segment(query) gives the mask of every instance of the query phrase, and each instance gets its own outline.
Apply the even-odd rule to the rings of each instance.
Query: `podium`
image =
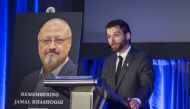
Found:
[[[123,98],[107,87],[105,86],[103,86],[102,81],[100,78],[94,78],[91,76],[60,76],[53,79],[45,79],[43,83],[47,87],[59,88],[64,90],[64,88],[68,88],[72,89],[70,93],[70,109],[102,109],[105,104],[106,99],[108,95],[110,95],[121,103],[124,104],[126,103],[124,98]]]

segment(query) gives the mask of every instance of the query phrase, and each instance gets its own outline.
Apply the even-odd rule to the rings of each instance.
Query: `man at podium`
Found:
[[[77,74],[77,67],[71,60],[68,56],[72,43],[72,34],[71,29],[69,25],[65,20],[57,18],[53,18],[53,19],[48,20],[42,27],[39,32],[38,37],[38,49],[40,58],[43,65],[43,67],[39,70],[31,73],[24,78],[22,82],[21,89],[21,95],[22,93],[24,97],[26,100],[26,96],[28,96],[28,100],[30,100],[29,105],[30,108],[39,108],[37,107],[43,108],[54,109],[54,108],[58,109],[60,108],[69,109],[69,98],[60,94],[53,89],[48,87],[43,86],[43,80],[46,78],[54,78],[57,76],[73,76]],[[69,92],[65,91],[64,93],[68,94],[69,96]],[[39,94],[43,95],[44,96],[39,96]],[[63,100],[64,101],[59,101],[59,100]]]
[[[145,109],[149,109],[149,105],[148,100],[151,95],[153,91],[154,83],[154,70],[151,58],[145,53],[141,51],[134,48],[131,44],[131,33],[130,29],[128,25],[124,20],[118,19],[116,20],[110,21],[106,26],[106,33],[108,42],[111,48],[114,53],[105,59],[101,76],[103,80],[104,84],[114,91],[116,93],[125,99],[127,104],[129,108],[133,109],[137,109],[141,108]],[[111,97],[108,97],[108,104],[107,109],[123,109],[127,108],[127,106],[123,105],[116,100]]]

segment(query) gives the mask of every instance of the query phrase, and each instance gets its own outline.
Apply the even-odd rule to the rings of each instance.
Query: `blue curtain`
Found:
[[[154,91],[151,97],[149,102],[150,102],[152,108],[155,109],[190,109],[190,101],[189,103],[190,95],[190,91],[189,93],[190,85],[189,77],[190,75],[190,60],[182,59],[154,59],[153,62],[156,73],[155,86]]]
[[[11,7],[12,5],[13,6],[12,4],[14,4],[14,1],[10,0],[0,0],[0,34],[0,109],[5,109],[6,95],[6,80],[7,64],[8,58],[7,60],[8,52],[8,48],[9,42],[8,44],[9,36],[9,22],[13,21],[14,22],[13,20],[15,20],[14,18],[15,13],[24,13],[28,12],[28,4],[29,6],[28,0],[16,0],[15,4],[15,8],[17,9],[13,9],[14,11],[15,12],[10,12],[10,10],[14,7]],[[34,13],[38,12],[38,0],[33,0],[34,5],[33,10]],[[9,7],[10,3],[11,4],[11,6]],[[10,18],[8,17],[11,16]]]
[[[149,101],[152,109],[190,109],[190,99],[189,101],[190,95],[189,91],[190,87],[190,82],[189,78],[190,72],[190,60],[184,59],[154,59],[153,61],[156,72],[156,76],[155,85],[154,91]],[[0,36],[0,109],[5,109],[5,105],[6,97],[5,99],[6,91],[6,84],[7,52],[7,46],[9,45],[7,40],[8,38],[8,17],[9,19],[8,12],[8,0],[1,0],[0,3],[0,31],[1,29]],[[80,71],[85,75],[92,75],[96,77],[100,75],[103,63],[103,59],[94,59],[80,58],[79,63],[81,64],[83,69]],[[22,12],[28,12],[28,0],[16,0],[16,12],[13,14]],[[34,5],[33,10],[34,13],[37,13],[39,8],[38,7],[38,0],[33,0]]]
[[[7,22],[8,18],[8,4],[6,0],[2,0],[1,2],[0,0],[0,108],[3,109],[5,108],[5,98],[6,92],[5,94],[6,84],[6,64],[7,54],[6,56],[7,52],[7,36],[8,20]]]
[[[189,102],[190,96],[190,91],[189,93],[190,86],[190,82],[189,78],[190,74],[190,60],[184,59],[153,59],[153,63],[155,70],[155,84],[154,91],[149,101],[151,109],[190,109],[190,100]],[[103,59],[80,59],[80,63],[82,63],[85,74],[86,75],[92,75],[95,77],[99,76],[100,75],[103,63]]]

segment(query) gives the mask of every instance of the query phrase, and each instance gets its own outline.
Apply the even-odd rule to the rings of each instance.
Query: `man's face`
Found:
[[[129,38],[130,37],[126,36],[128,34],[124,34],[120,27],[119,26],[115,26],[110,28],[109,29],[108,27],[106,31],[109,45],[111,46],[113,52],[117,52],[121,51],[124,46],[129,43]]]
[[[39,43],[38,48],[40,57],[42,62],[45,67],[54,67],[54,68],[58,66],[62,63],[63,63],[66,58],[67,57],[70,50],[71,44],[71,35],[69,34],[70,28],[67,27],[69,26],[63,23],[64,22],[57,21],[53,22],[53,21],[49,23],[48,23],[41,28],[39,35]]]

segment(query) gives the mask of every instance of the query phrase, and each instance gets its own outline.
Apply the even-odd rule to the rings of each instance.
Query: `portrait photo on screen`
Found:
[[[79,55],[81,35],[82,13],[78,12],[67,12],[63,13],[43,13],[35,14],[31,13],[27,14],[18,14],[16,17],[15,27],[15,31],[14,36],[10,36],[10,51],[8,73],[8,89],[6,101],[6,109],[28,109],[32,108],[39,109],[37,108],[52,109],[69,109],[71,88],[64,88],[61,90],[55,88],[45,87],[43,83],[44,79],[52,79],[63,76],[77,76],[77,71]]]

